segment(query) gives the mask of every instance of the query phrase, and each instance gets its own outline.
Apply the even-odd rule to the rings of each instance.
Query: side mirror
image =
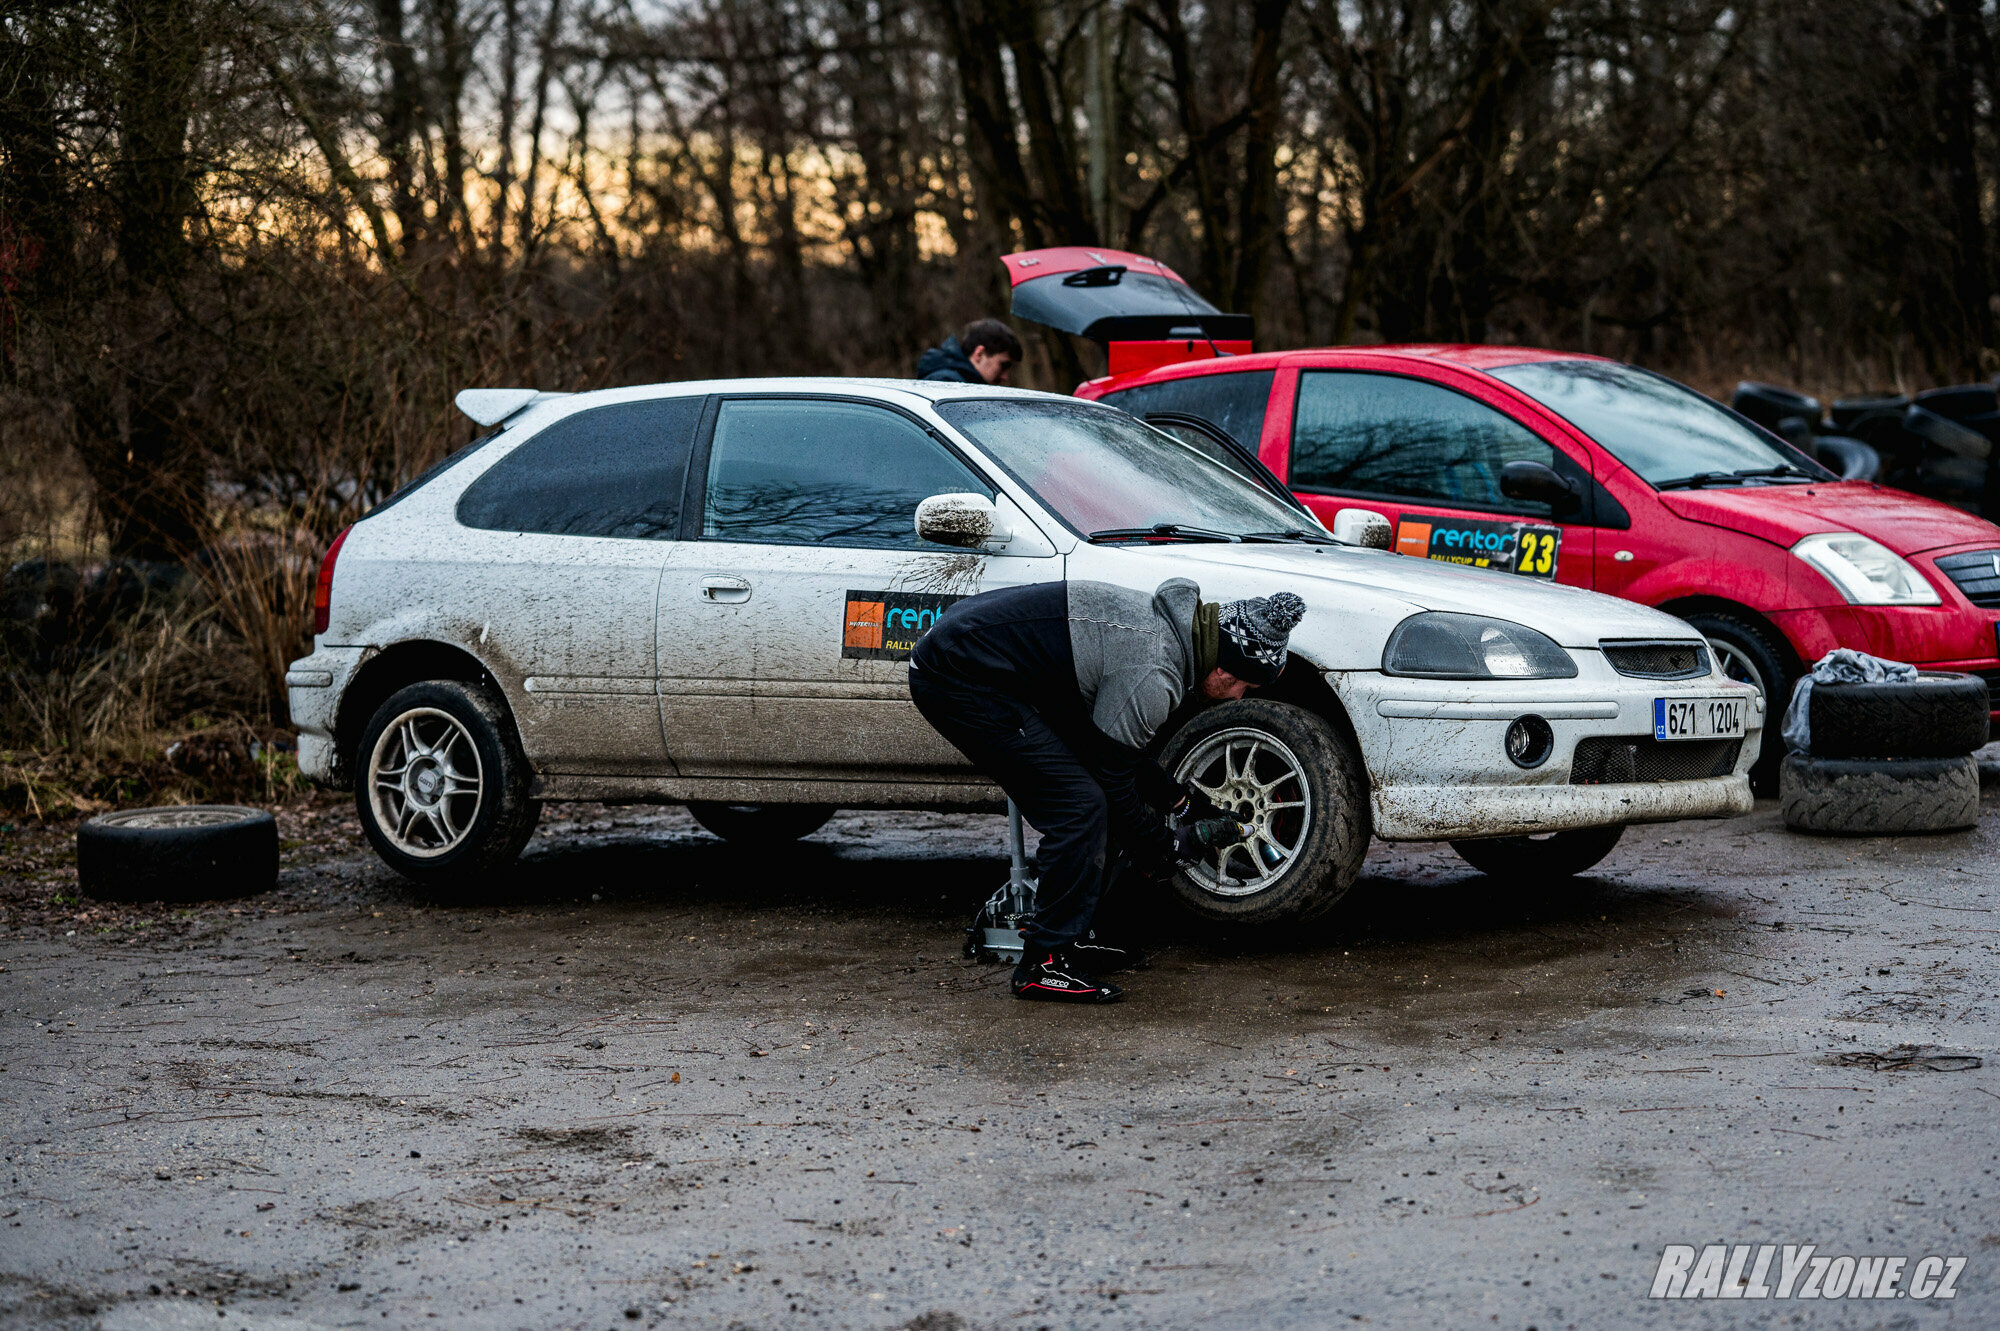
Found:
[[[1392,548],[1392,531],[1390,523],[1383,515],[1372,510],[1356,508],[1346,508],[1336,511],[1332,528],[1334,538],[1346,544],[1385,550]]]
[[[1573,484],[1544,463],[1522,460],[1507,463],[1500,472],[1500,492],[1508,498],[1526,501],[1547,503],[1560,513],[1577,498]]]
[[[999,550],[1012,540],[1013,533],[992,500],[978,493],[946,493],[928,497],[920,502],[915,511],[915,531],[925,541],[967,549]]]

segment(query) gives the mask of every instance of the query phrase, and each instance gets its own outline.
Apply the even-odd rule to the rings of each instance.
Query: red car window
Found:
[[[1505,464],[1522,460],[1557,466],[1556,449],[1524,426],[1488,406],[1451,389],[1411,378],[1370,372],[1306,370],[1300,377],[1287,482],[1296,490],[1378,496],[1429,504],[1549,518],[1548,503],[1507,498],[1500,491],[1500,474]]]
[[[1142,418],[1153,412],[1177,412],[1201,418],[1223,430],[1253,455],[1258,451],[1275,372],[1267,369],[1256,371],[1216,372],[1180,377],[1105,394],[1100,400]]]

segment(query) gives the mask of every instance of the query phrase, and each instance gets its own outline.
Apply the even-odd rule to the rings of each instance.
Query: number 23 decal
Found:
[[[1519,553],[1515,571],[1524,575],[1547,578],[1555,576],[1558,539],[1556,532],[1527,530],[1521,533]]]

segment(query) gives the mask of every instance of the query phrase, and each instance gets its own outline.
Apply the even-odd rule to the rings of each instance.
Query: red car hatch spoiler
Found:
[[[1011,313],[1020,318],[1092,340],[1105,347],[1111,375],[1134,372],[1187,360],[1246,354],[1252,350],[1253,322],[1249,315],[1223,313],[1201,297],[1172,269],[1146,256],[1106,248],[1060,247],[1009,254],[1002,259],[1012,282]]]

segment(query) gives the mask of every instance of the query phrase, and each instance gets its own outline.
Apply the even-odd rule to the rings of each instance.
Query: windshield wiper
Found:
[[[1707,471],[1655,483],[1655,489],[1662,490],[1689,488],[1701,488],[1708,485],[1722,485],[1741,484],[1750,479],[1795,477],[1807,480],[1817,479],[1813,474],[1791,464],[1779,464],[1768,468],[1751,468],[1725,472],[1719,471]]]
[[[1810,473],[1791,464],[1779,464],[1769,468],[1739,470],[1731,474],[1738,477],[1750,478],[1761,477],[1796,477],[1809,480],[1818,479]]]
[[[1301,528],[1282,531],[1245,533],[1240,539],[1246,542],[1303,542],[1317,544],[1341,544],[1327,533],[1313,531]]]
[[[1705,471],[1682,477],[1654,483],[1657,490],[1665,490],[1685,488],[1701,488],[1708,485],[1721,484],[1742,484],[1742,475],[1735,472]]]
[[[1105,529],[1090,533],[1088,539],[1092,542],[1116,540],[1158,538],[1178,539],[1201,542],[1236,543],[1242,538],[1231,534],[1204,528],[1175,523],[1161,523],[1148,527]]]

